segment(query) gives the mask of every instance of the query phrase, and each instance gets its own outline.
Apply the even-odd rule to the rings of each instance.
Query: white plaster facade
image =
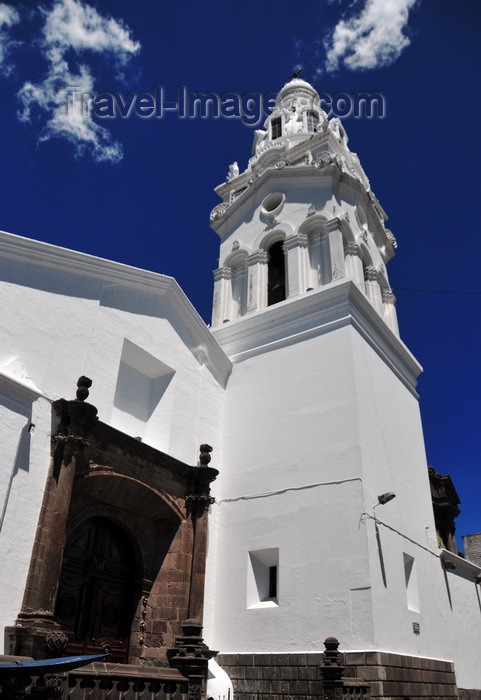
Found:
[[[204,624],[206,643],[223,652],[319,652],[325,636],[336,635],[343,650],[380,650],[455,661],[458,686],[481,689],[481,673],[476,663],[481,634],[481,602],[475,579],[481,569],[437,547],[416,385],[421,367],[401,341],[386,266],[397,245],[380,206],[338,120],[327,121],[312,86],[295,79],[283,88],[263,130],[256,132],[253,155],[244,173],[232,166],[227,181],[216,189],[223,201],[211,212],[211,224],[220,237],[220,263],[216,272],[212,331],[206,327],[173,279],[7,234],[0,234],[0,283],[4,311],[0,321],[0,412],[4,462],[0,475],[3,495],[0,546],[1,625],[12,625],[19,610],[49,461],[52,400],[73,395],[75,379],[83,373],[95,380],[90,395],[102,420],[188,463],[195,463],[200,442],[211,443],[220,475],[213,488],[216,502],[211,508]],[[285,264],[285,299],[269,306],[270,248],[281,240]],[[377,495],[392,491],[397,498],[378,506]],[[456,564],[455,570],[442,567],[446,559]]]
[[[376,650],[454,660],[459,687],[481,687],[476,658],[481,632],[480,600],[474,564],[438,549],[416,386],[421,368],[399,337],[394,300],[385,267],[395,250],[396,240],[385,226],[385,216],[355,155],[348,150],[345,132],[337,120],[327,121],[314,90],[302,80],[293,80],[282,89],[263,132],[256,133],[252,158],[243,174],[232,173],[216,191],[224,201],[211,212],[211,224],[220,237],[220,261],[215,276],[213,333],[234,364],[225,398],[222,461],[228,468],[217,486],[218,498],[212,509],[210,576],[206,623],[209,643],[227,653],[317,652],[327,634],[337,636],[344,650]],[[285,300],[268,306],[269,248],[281,239],[285,258]],[[269,569],[277,564],[277,595],[265,588]],[[397,498],[379,506],[377,495],[393,491]],[[445,570],[442,560],[447,559],[457,567]]]
[[[86,375],[94,379],[89,400],[97,406],[100,419],[189,464],[196,464],[200,443],[220,444],[223,394],[230,368],[229,361],[175,281],[167,277],[0,232],[0,263],[1,293],[4,312],[0,318],[0,420],[3,450],[1,503],[0,562],[8,564],[0,566],[0,623],[2,627],[13,624],[20,609],[48,469],[52,428],[52,400],[74,397],[77,376]]]

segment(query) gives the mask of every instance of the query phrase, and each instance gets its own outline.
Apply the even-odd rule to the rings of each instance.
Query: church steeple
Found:
[[[273,111],[264,122],[264,128],[255,132],[252,155],[245,170],[240,173],[236,162],[231,166],[225,182],[215,189],[222,201],[211,213],[211,225],[221,238],[219,268],[214,272],[215,290],[212,322],[214,327],[239,319],[278,303],[284,303],[349,278],[363,291],[379,314],[394,332],[398,333],[393,295],[387,277],[386,264],[395,252],[395,238],[385,226],[386,215],[374,195],[356,154],[349,150],[345,131],[339,119],[329,119],[321,107],[318,93],[309,83],[295,77],[287,83],[278,94]]]

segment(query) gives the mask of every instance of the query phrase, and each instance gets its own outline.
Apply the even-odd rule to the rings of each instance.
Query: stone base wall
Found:
[[[382,652],[353,652],[341,654],[346,668],[343,681],[348,685],[351,678],[358,678],[369,684],[371,697],[381,700],[459,700],[481,700],[480,695],[458,695],[453,662],[449,662]],[[306,700],[323,697],[322,679],[319,670],[323,660],[323,653],[280,654],[219,654],[215,659],[229,675],[233,683],[235,700],[282,700],[288,697],[292,700]]]
[[[454,667],[453,663],[445,661],[381,652],[344,653],[344,662],[346,666],[346,675],[351,673],[367,681],[371,685],[371,698],[388,698],[394,700],[417,700],[421,698],[443,699],[447,698],[452,699],[458,698]]]
[[[458,688],[458,696],[459,700],[481,700],[481,690],[469,689],[464,689]]]

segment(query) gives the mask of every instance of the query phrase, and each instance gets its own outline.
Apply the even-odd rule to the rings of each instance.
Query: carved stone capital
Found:
[[[246,262],[247,266],[252,266],[258,264],[268,264],[268,255],[267,251],[261,249],[257,249],[259,250],[255,251],[250,255],[246,257]]]
[[[396,304],[396,298],[391,289],[389,288],[383,288],[382,291],[382,299],[383,303],[390,304]]]
[[[329,233],[330,232],[341,229],[341,220],[337,217],[325,222],[324,227],[325,231]]]
[[[215,282],[223,279],[227,279],[230,280],[232,275],[232,269],[229,267],[222,267],[213,271],[214,280]]]
[[[306,233],[300,233],[287,237],[284,242],[284,250],[287,251],[299,247],[307,247],[308,243],[308,237]]]
[[[356,256],[360,258],[361,258],[361,251],[360,246],[354,243],[350,242],[345,246],[345,251],[346,255],[352,256]]]
[[[378,273],[375,267],[373,266],[367,266],[364,272],[364,276],[366,281],[378,281]]]

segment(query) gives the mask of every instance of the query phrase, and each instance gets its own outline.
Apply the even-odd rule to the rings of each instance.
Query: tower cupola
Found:
[[[284,86],[277,96],[274,109],[265,122],[265,134],[259,134],[254,146],[254,154],[258,155],[274,141],[281,139],[288,141],[290,145],[303,141],[327,127],[327,114],[321,109],[319,96],[315,89],[308,83],[299,79],[293,79]]]

